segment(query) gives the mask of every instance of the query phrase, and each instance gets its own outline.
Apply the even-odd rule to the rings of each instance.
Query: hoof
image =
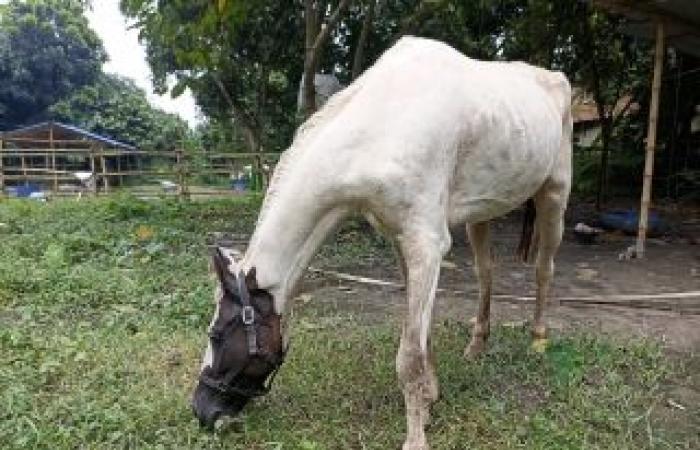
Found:
[[[546,340],[547,334],[547,330],[545,326],[535,326],[532,331],[532,336],[534,340],[539,340],[541,339]]]
[[[402,449],[403,450],[429,450],[429,447],[424,438],[423,440],[419,441],[407,441],[403,444]]]
[[[548,344],[548,340],[545,338],[537,338],[533,340],[532,345],[532,349],[537,353],[543,353],[546,351]]]
[[[464,353],[464,357],[468,360],[473,360],[477,358],[484,351],[486,347],[486,341],[483,339],[473,338],[465,349]]]

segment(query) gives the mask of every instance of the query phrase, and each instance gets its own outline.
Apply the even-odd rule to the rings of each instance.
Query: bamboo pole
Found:
[[[57,173],[56,158],[56,154],[54,146],[54,134],[53,125],[50,126],[49,133],[49,146],[51,150],[51,165],[54,176],[53,183],[53,189],[54,193],[58,191],[58,182]]]
[[[109,185],[109,180],[107,174],[107,169],[106,160],[101,147],[100,152],[100,157],[102,173],[102,178],[104,186],[104,191],[105,193],[109,191],[110,186]]]
[[[186,199],[190,199],[190,193],[188,187],[188,180],[187,178],[189,174],[189,169],[186,156],[183,150],[180,149],[181,153],[182,177],[182,191],[183,195]]]
[[[37,174],[28,173],[27,175],[17,174],[5,174],[4,177],[5,181],[21,181],[40,180],[44,181],[49,182],[54,179],[54,175],[52,174],[41,173]],[[75,177],[72,175],[58,175],[59,180],[75,180]]]
[[[95,147],[92,147],[90,153],[91,181],[92,185],[91,187],[92,193],[95,197],[97,194],[98,183],[96,170],[95,151]]]
[[[652,86],[651,99],[646,146],[645,166],[644,171],[643,186],[640,209],[638,235],[636,243],[635,255],[638,259],[644,257],[646,234],[647,236],[649,208],[651,200],[654,158],[656,143],[658,121],[659,99],[665,49],[665,35],[663,22],[659,21],[656,25],[656,40]]]
[[[178,149],[175,151],[176,155],[176,168],[178,189],[177,192],[180,197],[184,198],[188,198],[188,192],[186,182],[186,176],[185,159],[184,154],[182,149]]]
[[[178,148],[176,151],[175,149],[176,161],[176,172],[177,192],[178,196],[182,197],[183,193],[183,184],[182,186],[183,179],[181,163],[181,152]]]
[[[120,188],[124,186],[124,179],[122,174],[121,165],[122,155],[118,155],[116,158],[117,168],[117,173],[119,173],[118,180],[119,186]]]

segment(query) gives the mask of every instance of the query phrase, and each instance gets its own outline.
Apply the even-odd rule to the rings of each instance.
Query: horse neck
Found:
[[[317,190],[300,182],[298,190],[288,186],[275,197],[270,204],[264,206],[262,215],[256,227],[242,262],[242,268],[247,271],[252,267],[256,268],[257,280],[260,288],[268,290],[275,300],[275,308],[278,313],[286,311],[287,302],[307,266],[326,238],[347,213],[345,209],[322,204]]]

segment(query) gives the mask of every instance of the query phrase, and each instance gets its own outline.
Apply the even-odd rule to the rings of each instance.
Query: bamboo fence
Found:
[[[99,146],[92,142],[81,140],[46,140],[14,138],[0,141],[0,192],[5,192],[6,188],[33,183],[52,196],[64,196],[85,193],[99,195],[119,190],[127,190],[136,195],[174,194],[184,197],[204,195],[231,194],[234,180],[241,180],[245,175],[249,189],[265,190],[273,168],[279,157],[279,153],[236,153],[186,152],[182,150],[160,151],[129,150]]]

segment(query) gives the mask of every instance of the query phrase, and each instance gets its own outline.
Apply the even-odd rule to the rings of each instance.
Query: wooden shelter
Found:
[[[697,0],[591,0],[594,4],[609,11],[626,16],[630,22],[626,30],[630,34],[655,40],[655,47],[649,119],[647,132],[645,164],[637,240],[635,248],[635,256],[641,258],[644,254],[651,197],[659,112],[660,92],[666,45],[671,45],[679,51],[700,57],[700,7]]]
[[[100,175],[104,187],[120,182],[118,178],[106,176],[112,171],[127,163],[136,156],[137,149],[133,146],[87,131],[75,126],[56,122],[45,122],[7,132],[0,133],[0,192],[7,186],[33,183],[43,189],[58,192],[88,179],[92,180],[91,188],[96,191],[98,187],[97,179]]]

